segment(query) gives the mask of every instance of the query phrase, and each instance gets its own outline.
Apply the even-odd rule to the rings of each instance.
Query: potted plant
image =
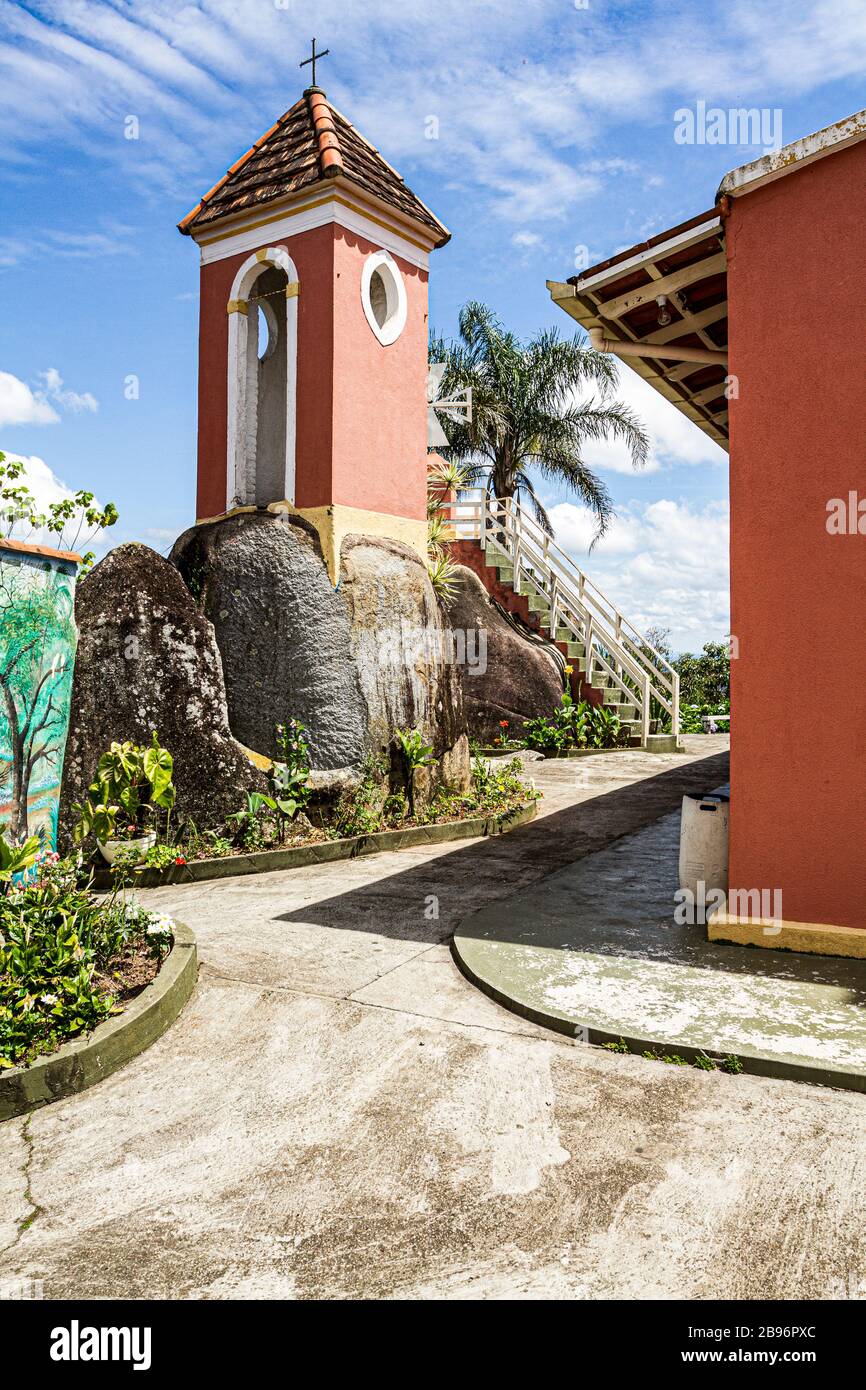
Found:
[[[113,742],[110,748],[99,760],[96,778],[89,788],[87,800],[72,807],[78,818],[74,834],[77,843],[93,833],[103,856],[110,865],[119,854],[136,855],[136,862],[141,862],[157,840],[156,830],[153,824],[156,808],[165,809],[169,816],[175,800],[175,789],[172,781],[173,761],[171,754],[160,745],[155,731],[150,746],[138,746],[129,741],[123,743]]]

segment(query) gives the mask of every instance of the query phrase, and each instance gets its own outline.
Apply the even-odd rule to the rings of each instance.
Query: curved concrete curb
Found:
[[[129,1003],[123,1012],[101,1024],[88,1035],[71,1040],[50,1055],[38,1058],[30,1066],[0,1071],[0,1122],[88,1088],[112,1074],[157,1040],[177,1017],[190,995],[197,977],[197,951],[194,934],[183,924],[175,923],[173,947],[155,980]]]
[[[374,853],[505,833],[531,821],[537,815],[537,802],[533,801],[500,815],[378,832],[372,834],[244,855],[234,855],[219,859],[192,861],[182,866],[170,866],[167,870],[145,869],[135,873],[136,886],[146,888],[167,884],[195,882],[302,867],[341,860]],[[93,877],[96,889],[109,889],[112,885],[111,875],[101,871]]]
[[[498,987],[493,981],[478,974],[461,952],[459,936],[455,935],[451,942],[451,953],[457,967],[466,979],[483,993],[509,1011],[536,1024],[579,1041],[599,1046],[605,1043],[624,1043],[631,1054],[640,1055],[647,1051],[681,1055],[687,1062],[693,1062],[700,1056],[706,1056],[715,1061],[720,1071],[723,1058],[732,1055],[738,1057],[744,1073],[843,1089],[862,1093],[866,1092],[866,1073],[848,1068],[802,1064],[732,1046],[724,1055],[716,1051],[691,1046],[681,1041],[670,1042],[660,1037],[639,1037],[622,1030],[609,1031],[602,1028],[577,1024],[565,1015],[540,1009]]]

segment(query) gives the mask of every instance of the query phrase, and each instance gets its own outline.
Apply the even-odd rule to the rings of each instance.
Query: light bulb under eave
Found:
[[[671,314],[667,304],[667,300],[665,296],[659,296],[656,301],[659,307],[657,321],[658,325],[662,327],[671,323]]]

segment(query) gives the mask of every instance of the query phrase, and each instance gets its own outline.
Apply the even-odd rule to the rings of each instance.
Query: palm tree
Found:
[[[496,316],[482,303],[470,302],[463,307],[459,319],[460,342],[447,342],[439,336],[430,342],[430,361],[446,363],[440,393],[443,399],[471,387],[472,409],[469,421],[446,419],[444,426],[450,445],[440,451],[447,459],[467,465],[467,486],[485,480],[488,493],[497,499],[527,499],[541,526],[551,534],[551,522],[537,494],[528,470],[533,468],[545,481],[569,487],[594,513],[598,524],[594,542],[604,534],[615,513],[606,485],[583,459],[586,443],[613,437],[627,445],[635,468],[647,462],[648,438],[639,420],[626,406],[610,397],[617,380],[616,367],[609,356],[582,345],[578,338],[563,340],[555,329],[542,330],[525,345],[504,328]],[[578,399],[581,387],[595,388],[587,399]]]

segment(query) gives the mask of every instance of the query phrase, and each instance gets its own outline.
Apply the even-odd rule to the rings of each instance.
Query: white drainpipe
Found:
[[[668,345],[655,345],[647,341],[640,342],[622,341],[604,337],[601,327],[588,329],[591,347],[596,351],[615,355],[619,357],[637,357],[686,361],[717,365],[727,365],[727,351]]]

